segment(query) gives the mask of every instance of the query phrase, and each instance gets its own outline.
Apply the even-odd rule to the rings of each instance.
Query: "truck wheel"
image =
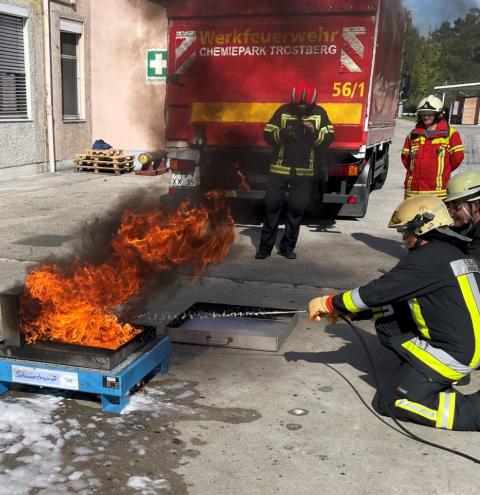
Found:
[[[385,154],[382,160],[383,160],[384,163],[382,172],[376,178],[373,184],[373,189],[376,190],[380,190],[383,186],[384,185],[387,178],[389,165],[389,155]]]
[[[366,214],[368,209],[368,205],[370,193],[373,185],[371,181],[372,179],[372,171],[369,175],[369,181],[366,188],[366,192],[361,212],[360,214],[355,217],[357,218],[361,218],[365,217]]]
[[[373,166],[371,166],[369,171],[367,183],[365,189],[365,195],[363,203],[361,206],[361,212],[357,215],[354,216],[357,218],[362,218],[366,215],[368,208],[369,196],[374,185],[373,176]]]

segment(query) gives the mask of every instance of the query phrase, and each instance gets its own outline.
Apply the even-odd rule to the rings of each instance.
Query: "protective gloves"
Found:
[[[319,131],[317,131],[313,124],[309,121],[304,120],[303,122],[305,137],[306,135],[306,139],[309,143],[313,143],[318,139],[319,135]]]
[[[289,125],[284,128],[280,130],[280,136],[283,141],[296,141],[299,137],[299,133],[297,128],[298,127],[293,125]]]
[[[309,315],[311,321],[320,321],[324,317],[326,317],[328,322],[332,324],[336,323],[338,319],[338,315],[336,314],[332,303],[334,295],[326,295],[328,296],[323,296],[312,299],[309,303]]]

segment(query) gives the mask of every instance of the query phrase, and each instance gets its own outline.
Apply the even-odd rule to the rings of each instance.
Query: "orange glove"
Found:
[[[322,317],[326,317],[330,324],[334,324],[338,321],[338,316],[335,312],[333,305],[333,299],[334,295],[329,295],[327,296],[323,296],[312,299],[309,303],[309,315],[311,321],[320,321]]]

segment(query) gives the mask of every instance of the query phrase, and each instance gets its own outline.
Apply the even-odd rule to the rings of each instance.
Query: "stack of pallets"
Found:
[[[112,172],[117,175],[124,173],[131,172],[134,168],[134,155],[125,155],[122,149],[104,149],[104,150],[88,149],[82,154],[76,154],[74,161],[74,171],[92,171],[95,173],[101,173]]]

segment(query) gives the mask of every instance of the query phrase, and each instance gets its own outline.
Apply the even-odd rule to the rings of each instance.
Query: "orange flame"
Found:
[[[20,302],[20,327],[26,338],[27,343],[50,340],[89,346],[116,349],[142,331],[127,323],[122,324],[113,312],[116,307],[125,303],[140,290],[142,283],[154,272],[185,264],[193,265],[195,276],[199,276],[206,266],[225,258],[234,240],[234,222],[220,192],[213,191],[205,195],[204,206],[195,208],[187,201],[182,203],[175,213],[167,214],[159,208],[146,212],[124,211],[116,236],[111,242],[112,254],[105,262],[97,266],[79,261],[67,269],[51,264],[44,264],[29,273],[26,280],[26,292]]]
[[[240,169],[239,164],[234,164],[234,168],[238,177],[239,177],[240,181],[240,188],[246,191],[250,191],[250,187],[243,172]]]

